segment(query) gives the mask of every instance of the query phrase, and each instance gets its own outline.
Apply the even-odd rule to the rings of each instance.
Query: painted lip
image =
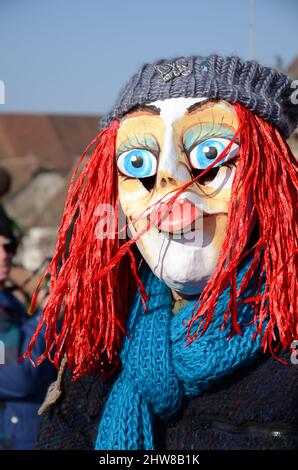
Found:
[[[8,264],[6,265],[0,265],[0,270],[7,271],[10,269],[10,265]]]
[[[150,217],[152,223],[157,227],[159,231],[170,233],[182,233],[191,230],[195,230],[196,221],[200,218],[209,215],[200,210],[187,198],[182,198],[175,201],[172,205],[168,206],[167,203],[163,202],[155,209],[151,212]]]

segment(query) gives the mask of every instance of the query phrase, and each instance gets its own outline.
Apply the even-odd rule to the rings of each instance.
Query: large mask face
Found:
[[[156,202],[162,200],[158,205],[162,215],[165,201],[174,196],[175,192],[207,168],[229,144],[237,129],[238,123],[236,112],[229,103],[222,101],[209,101],[204,98],[174,98],[152,102],[125,115],[120,124],[117,136],[116,147],[120,202],[127,217],[130,229],[133,235],[140,233],[148,224],[148,217],[157,207]],[[170,214],[168,207],[160,223],[154,223],[150,228],[137,242],[138,248],[153,272],[173,290],[183,295],[192,295],[200,293],[214,271],[226,232],[227,216],[233,178],[236,170],[236,163],[239,146],[234,142],[226,157],[200,179],[189,186],[180,194],[172,206]]]

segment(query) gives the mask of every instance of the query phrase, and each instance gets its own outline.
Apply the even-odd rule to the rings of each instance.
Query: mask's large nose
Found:
[[[180,194],[174,202],[168,202],[185,183],[191,181],[192,177],[184,168],[184,174],[181,174],[182,180],[172,173],[170,173],[172,164],[169,164],[167,169],[160,170],[158,175],[156,187],[158,196],[163,198],[160,204],[158,204],[152,213],[152,220],[155,226],[161,231],[169,233],[182,233],[191,229],[197,219],[204,214],[202,212],[187,196],[187,191]],[[176,172],[179,165],[176,160],[175,165]]]
[[[162,151],[160,157],[156,182],[156,196],[157,200],[162,199],[161,203],[156,206],[152,213],[154,224],[159,230],[170,233],[181,233],[187,228],[192,226],[195,221],[202,213],[183,193],[171,204],[165,202],[175,195],[175,192],[192,180],[192,176],[182,159],[179,150],[175,144],[174,132],[172,126],[168,126]]]
[[[166,127],[165,137],[163,147],[160,154],[158,165],[158,169],[156,183],[156,192],[163,196],[169,192],[178,189],[186,183],[191,181],[192,177],[183,160],[176,142],[175,135],[173,127],[169,123]]]

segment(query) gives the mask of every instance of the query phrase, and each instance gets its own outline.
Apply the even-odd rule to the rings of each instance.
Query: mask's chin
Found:
[[[181,296],[197,296],[202,292],[206,285],[210,277],[211,276],[206,276],[198,280],[187,281],[183,282],[177,282],[177,280],[169,279],[162,279],[169,288]]]
[[[202,271],[198,269],[189,271],[185,270],[185,271],[180,270],[177,272],[172,265],[169,266],[164,266],[163,270],[152,269],[152,265],[150,267],[153,271],[157,277],[163,281],[170,289],[176,292],[182,296],[193,296],[198,295],[202,292],[210,278],[212,272],[207,272],[212,269]]]
[[[201,293],[206,285],[215,269],[219,254],[215,248],[210,244],[206,246],[199,246],[183,244],[169,239],[159,233],[159,237],[152,239],[149,237],[139,239],[136,243],[143,257],[155,275],[167,285],[172,290],[183,296],[193,296]]]

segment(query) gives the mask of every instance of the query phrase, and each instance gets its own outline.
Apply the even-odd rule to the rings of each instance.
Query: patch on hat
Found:
[[[203,58],[200,63],[199,66],[201,67],[202,71],[203,72],[207,72],[208,70],[208,60],[204,58]]]
[[[191,74],[191,70],[186,60],[182,58],[170,63],[169,63],[161,65],[155,65],[155,69],[160,73],[162,80],[166,82],[175,78],[179,76],[183,76],[185,77]]]

